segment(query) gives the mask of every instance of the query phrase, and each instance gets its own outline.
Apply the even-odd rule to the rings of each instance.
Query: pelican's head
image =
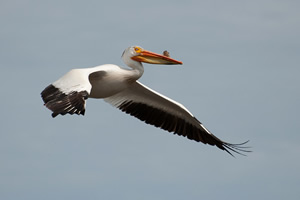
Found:
[[[134,61],[148,63],[153,64],[172,65],[178,64],[182,64],[182,62],[171,58],[164,55],[162,55],[145,50],[142,48],[138,46],[131,46],[133,47],[128,47],[123,53],[122,57],[124,62],[127,64],[129,60]]]

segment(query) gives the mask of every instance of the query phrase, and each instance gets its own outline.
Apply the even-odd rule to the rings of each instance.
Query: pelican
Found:
[[[168,52],[162,55],[145,50],[142,47],[136,46],[126,48],[122,55],[123,62],[131,69],[124,68],[111,64],[106,64],[91,68],[77,69],[73,69],[44,89],[41,94],[45,106],[52,111],[52,118],[58,115],[73,114],[84,115],[85,111],[86,99],[91,98],[102,99],[124,112],[133,116],[147,123],[173,133],[204,144],[214,145],[232,155],[232,152],[242,154],[249,151],[243,145],[249,141],[238,144],[233,144],[225,142],[213,135],[201,122],[196,119],[192,113],[181,104],[149,88],[137,80],[143,75],[144,71],[143,63],[169,65],[182,65],[181,61],[170,58]]]

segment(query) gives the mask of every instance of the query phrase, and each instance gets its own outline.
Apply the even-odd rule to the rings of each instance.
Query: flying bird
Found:
[[[206,144],[214,145],[232,155],[232,152],[242,154],[248,151],[244,145],[246,142],[238,144],[233,144],[225,142],[215,136],[199,121],[194,116],[194,115],[181,104],[149,88],[137,80],[143,75],[144,71],[143,63],[167,65],[182,65],[181,61],[170,58],[168,53],[164,52],[162,55],[145,50],[138,46],[127,47],[121,56],[124,62],[130,69],[111,64],[106,64],[91,68],[73,69],[44,89],[41,94],[45,106],[53,112],[52,117],[59,115],[72,114],[85,115],[86,99],[91,98],[102,99],[124,112],[133,116],[147,123],[192,140]]]

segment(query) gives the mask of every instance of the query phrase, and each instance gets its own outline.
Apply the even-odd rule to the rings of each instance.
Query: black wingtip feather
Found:
[[[62,115],[69,114],[73,114],[84,115],[85,111],[85,101],[88,97],[88,92],[86,91],[73,91],[68,94],[66,94],[62,92],[57,88],[51,84],[47,87],[41,92],[41,96],[44,102],[44,105],[53,112],[52,115],[53,118],[60,114]]]
[[[230,154],[231,156],[235,157],[232,153],[232,152],[236,153],[240,155],[246,156],[246,153],[249,153],[253,151],[249,150],[251,147],[247,146],[243,146],[249,142],[249,140],[247,141],[242,143],[236,144],[232,144],[224,142],[223,145],[225,148],[224,150]]]

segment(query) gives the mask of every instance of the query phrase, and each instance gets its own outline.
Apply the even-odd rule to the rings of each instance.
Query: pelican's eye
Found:
[[[135,52],[137,53],[141,53],[141,48],[139,47],[134,47]]]

